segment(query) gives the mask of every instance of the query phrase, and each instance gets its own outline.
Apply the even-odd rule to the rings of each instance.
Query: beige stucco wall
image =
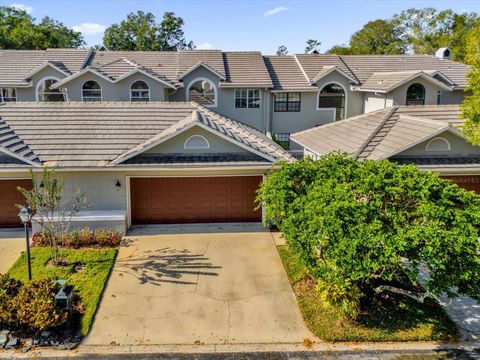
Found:
[[[44,78],[49,77],[54,77],[58,79],[62,79],[66,77],[64,74],[55,69],[51,67],[46,67],[40,71],[32,76],[31,80],[32,84],[32,87],[26,88],[16,88],[17,94],[17,101],[36,101],[36,88],[39,82],[43,81]]]
[[[90,80],[94,80],[101,86],[102,92],[102,101],[130,101],[130,87],[132,83],[138,80],[141,80],[147,83],[150,89],[150,97],[151,101],[164,101],[165,99],[166,86],[159,82],[149,77],[139,73],[135,74],[116,83],[112,83],[94,74],[88,72],[64,85],[70,101],[82,101],[82,87],[85,82]]]
[[[397,88],[388,94],[388,98],[393,100],[393,106],[400,105],[406,105],[406,96],[408,87],[414,83],[418,83],[422,84],[425,88],[425,105],[437,105],[437,92],[444,90],[430,82],[420,78],[412,80]]]
[[[247,150],[235,145],[228,141],[198,126],[195,126],[181,133],[159,145],[156,146],[146,151],[145,154],[166,153],[184,153],[188,154],[209,153],[248,153]],[[200,150],[185,149],[184,146],[186,140],[192,135],[200,135],[206,138],[210,145],[210,149],[198,149]]]
[[[220,88],[220,81],[219,77],[210,71],[203,67],[199,67],[187,75],[183,79],[183,87],[174,92],[169,96],[169,100],[174,101],[184,101],[188,100],[187,90],[190,84],[194,82],[199,78],[205,78],[211,81],[217,89],[217,105],[210,108],[215,111],[225,116],[244,123],[261,131],[265,131],[266,123],[264,120],[264,111],[265,101],[262,88],[261,90],[261,101],[260,108],[255,108],[239,109],[235,108],[234,89]]]
[[[301,93],[301,108],[300,112],[278,112],[272,111],[272,133],[292,133],[329,123],[334,121],[334,111],[327,109],[317,109],[319,92],[322,88],[330,83],[337,83],[342,85],[346,91],[346,117],[349,117],[361,114],[363,111],[363,94],[350,91],[350,87],[349,80],[337,72],[333,72],[317,82],[318,90],[314,91]]]
[[[411,148],[406,150],[396,156],[436,156],[443,155],[447,156],[458,155],[480,155],[480,147],[474,146],[466,141],[466,140],[448,131],[442,133],[433,137],[434,138],[438,138],[438,137],[446,139],[450,143],[451,151],[426,151],[426,147],[431,139],[426,140],[416,145]]]

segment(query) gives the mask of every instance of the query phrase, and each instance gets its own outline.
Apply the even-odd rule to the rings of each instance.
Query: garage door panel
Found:
[[[262,180],[259,176],[237,177],[211,177],[189,178],[131,178],[132,220],[133,224],[156,223],[218,222],[241,221],[261,221],[261,210],[254,211],[254,205],[255,193]]]
[[[16,189],[19,187],[30,189],[32,185],[29,179],[23,180],[0,180],[0,227],[18,227],[22,225],[18,217],[18,213],[19,211],[15,204],[25,204],[25,200],[21,193]]]

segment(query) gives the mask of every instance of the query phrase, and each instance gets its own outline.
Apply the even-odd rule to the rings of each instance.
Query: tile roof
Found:
[[[140,68],[150,74],[177,86],[182,86],[181,76],[201,62],[227,80],[220,84],[226,87],[245,86],[272,87],[272,82],[275,90],[317,90],[311,84],[313,80],[334,68],[344,73],[355,84],[367,83],[374,74],[397,72],[439,71],[452,81],[454,88],[465,88],[467,81],[466,75],[469,70],[467,65],[461,64],[427,55],[406,55],[390,56],[386,55],[348,56],[313,54],[302,54],[290,56],[263,56],[257,51],[233,52],[223,52],[219,50],[192,50],[151,52],[145,51],[99,51],[91,52],[85,49],[49,49],[45,50],[0,50],[0,86],[29,86],[26,78],[30,72],[47,62],[68,74],[74,74],[87,67],[97,70],[109,78],[118,78],[135,68]],[[384,81],[393,81],[393,75],[389,75]],[[375,82],[377,78],[372,78],[370,82]]]
[[[467,79],[466,75],[470,69],[467,65],[451,61],[437,58],[436,56],[425,55],[350,55],[344,56],[340,56],[344,62],[360,81],[362,84],[375,73],[380,72],[425,70],[432,69],[441,71],[459,87],[464,88],[466,85]]]
[[[170,164],[174,165],[178,164],[189,165],[193,166],[198,165],[204,166],[210,164],[223,164],[227,163],[232,164],[239,164],[240,162],[246,164],[268,164],[269,162],[257,155],[249,153],[234,153],[192,154],[171,153],[173,154],[168,154],[150,155],[152,154],[141,155],[131,158],[120,164],[117,166],[133,165],[131,164],[140,165]]]
[[[0,155],[4,154],[3,160],[9,163],[15,163],[19,162],[24,164],[27,163],[31,165],[35,164],[39,164],[39,159],[18,135],[4,120],[0,118]],[[16,159],[17,161],[12,160]]]
[[[222,87],[247,86],[257,86],[261,87],[272,88],[273,84],[268,71],[264,63],[263,58],[261,53],[257,51],[253,51],[249,52],[224,52],[223,55],[226,66],[227,77],[227,81],[221,84]]]
[[[299,54],[295,55],[310,81],[314,79],[323,68],[334,66],[342,71],[351,78],[356,79],[355,75],[347,65],[343,61],[341,57],[337,55],[306,54]]]
[[[304,131],[291,135],[292,139],[316,154],[321,155],[334,151],[347,152],[360,159],[378,159],[387,158],[394,155],[400,151],[409,147],[442,131],[458,128],[463,122],[460,117],[460,109],[458,105],[441,105],[437,106],[407,106],[387,108]]]
[[[433,76],[436,71],[434,70],[412,70],[414,71],[380,72],[374,72],[359,88],[360,90],[371,91],[389,92],[395,88],[409,81],[419,77],[424,77],[429,81],[438,84],[439,86],[449,88],[448,86]]]
[[[289,160],[291,156],[270,139],[252,128],[221,116],[194,103],[186,102],[151,102],[147,103],[113,102],[86,103],[80,102],[52,103],[19,102],[0,105],[0,120],[4,123],[5,129],[1,128],[0,134],[14,134],[15,139],[24,143],[25,148],[19,145],[17,150],[24,156],[38,157],[38,161],[61,167],[90,167],[107,166],[115,159],[173,127],[195,112],[200,113],[203,121],[217,127],[218,131],[252,149],[277,159]]]
[[[453,167],[457,168],[462,166],[467,167],[476,166],[480,166],[480,156],[471,155],[473,156],[459,156],[451,157],[447,156],[435,157],[431,156],[401,157],[392,157],[391,160],[403,165],[408,164],[412,164],[423,167],[438,167],[440,166],[444,168],[449,167]]]
[[[87,49],[48,49],[46,50],[0,50],[0,84],[20,87],[28,85],[26,78],[31,71],[48,61],[69,73],[80,71],[91,51]]]
[[[312,90],[312,86],[310,85],[309,81],[303,73],[294,56],[264,56],[264,60],[271,77],[274,86],[274,90]]]

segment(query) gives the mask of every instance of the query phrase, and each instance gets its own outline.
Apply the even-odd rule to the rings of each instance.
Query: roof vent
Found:
[[[444,59],[449,60],[451,59],[451,50],[447,47],[441,47],[443,48],[439,48],[435,53],[435,56],[440,59]]]
[[[308,51],[308,54],[319,54],[319,51],[315,49],[312,49]]]

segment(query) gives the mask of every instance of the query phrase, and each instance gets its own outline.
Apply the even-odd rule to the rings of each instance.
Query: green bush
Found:
[[[94,231],[87,227],[86,227],[78,231],[74,231],[66,234],[63,243],[63,247],[76,249],[83,248],[117,247],[119,246],[123,236],[121,232],[110,229],[108,230],[101,229]],[[49,233],[35,233],[32,238],[32,245],[39,247],[48,247],[52,243]]]
[[[22,330],[32,334],[45,329],[62,325],[67,319],[67,313],[62,312],[55,304],[54,297],[59,290],[59,286],[54,280],[46,279],[32,281],[24,284],[20,281],[11,279],[8,275],[0,275],[0,326],[12,330]]]
[[[283,164],[281,169],[271,174],[259,191],[259,201],[265,202],[266,218],[278,225],[293,250],[297,252],[312,276],[318,280],[318,288],[324,293],[325,299],[340,306],[345,314],[353,317],[358,313],[361,301],[370,298],[380,291],[411,291],[417,285],[419,264],[424,264],[430,272],[431,278],[426,284],[426,292],[414,296],[447,294],[451,296],[459,294],[480,298],[480,245],[478,239],[478,231],[480,224],[480,197],[457,186],[449,180],[440,179],[436,173],[419,171],[415,166],[399,166],[386,160],[357,162],[345,155],[333,154],[316,161],[306,159],[290,164]]]

